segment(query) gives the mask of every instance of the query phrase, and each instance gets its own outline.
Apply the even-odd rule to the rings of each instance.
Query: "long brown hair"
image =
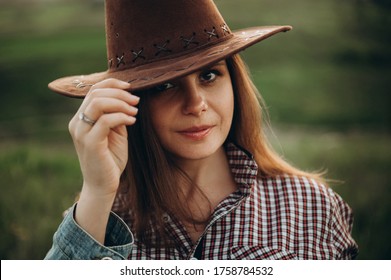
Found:
[[[159,236],[167,236],[164,229],[163,215],[167,212],[172,212],[181,219],[185,219],[195,224],[202,221],[195,219],[184,201],[177,184],[178,176],[185,179],[191,184],[190,179],[177,167],[163,148],[151,124],[148,106],[148,92],[143,92],[140,101],[138,119],[135,125],[128,127],[129,155],[128,163],[121,179],[121,185],[117,199],[117,212],[130,214],[127,218],[133,232],[142,243],[150,244],[152,231],[159,232]],[[259,167],[259,177],[275,176],[284,174],[305,176],[320,180],[320,175],[305,172],[293,167],[279,156],[271,147],[265,135],[263,126],[268,120],[263,100],[250,78],[245,64],[239,55],[234,55],[226,60],[234,90],[235,106],[232,126],[227,140],[237,144],[244,148],[252,154]]]
[[[233,122],[229,137],[231,141],[239,145],[249,151],[253,156],[258,165],[259,169],[258,176],[264,176],[291,175],[306,176],[315,179],[322,182],[321,173],[312,173],[306,172],[294,167],[283,159],[279,154],[277,154],[270,144],[265,133],[265,125],[270,126],[268,113],[265,104],[261,95],[253,83],[251,79],[246,65],[239,55],[234,55],[226,61],[230,72],[235,95],[235,109]]]

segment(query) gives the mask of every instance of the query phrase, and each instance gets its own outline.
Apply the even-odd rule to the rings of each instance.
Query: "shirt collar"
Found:
[[[258,166],[253,157],[251,153],[247,151],[243,148],[237,145],[232,143],[228,143],[225,147],[228,160],[234,179],[238,185],[239,189],[243,194],[248,195],[250,194],[252,186],[257,178],[258,170]]]

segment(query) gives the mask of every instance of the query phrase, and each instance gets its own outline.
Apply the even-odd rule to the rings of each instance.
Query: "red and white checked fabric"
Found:
[[[231,169],[238,186],[238,190],[230,195],[217,206],[209,223],[200,239],[201,252],[200,259],[352,259],[358,254],[358,248],[351,235],[353,219],[350,207],[330,188],[304,177],[284,176],[265,178],[258,178],[257,173],[258,169],[256,163],[248,153],[232,144],[228,144],[226,149]],[[129,259],[189,259],[193,257],[198,244],[193,244],[184,227],[176,218],[168,215],[164,218],[166,225],[166,229],[175,244],[172,248],[165,248],[147,247],[139,242],[136,235],[135,240]],[[132,229],[127,213],[118,213]],[[160,236],[154,236],[157,240]]]

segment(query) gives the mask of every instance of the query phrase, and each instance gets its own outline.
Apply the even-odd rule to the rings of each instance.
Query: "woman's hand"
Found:
[[[76,217],[77,222],[101,242],[104,237],[104,230],[107,223],[107,219],[119,185],[120,177],[126,165],[128,158],[128,137],[126,127],[135,123],[139,98],[129,93],[130,84],[116,79],[108,79],[94,85],[87,95],[76,114],[69,123],[69,130],[74,142],[83,176],[83,186],[77,208]],[[82,113],[89,119],[95,121],[94,125],[79,118]],[[96,229],[97,220],[103,223]],[[95,224],[91,223],[93,219]]]
[[[84,100],[78,111],[69,124],[69,128],[79,159],[84,181],[84,185],[94,189],[97,194],[106,194],[115,193],[118,187],[120,176],[126,165],[128,157],[128,146],[126,126],[134,124],[136,120],[137,108],[135,107],[140,99],[126,91],[130,89],[129,83],[113,79],[108,79],[94,85]],[[81,113],[97,123],[92,125],[82,121],[79,117]]]

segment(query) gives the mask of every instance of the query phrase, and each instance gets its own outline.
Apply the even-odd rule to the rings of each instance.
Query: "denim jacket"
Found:
[[[106,259],[123,260],[130,254],[133,242],[133,235],[128,227],[115,213],[111,212],[106,231],[105,242],[104,246],[97,241],[76,223],[74,219],[75,204],[67,214],[54,235],[52,247],[46,255],[45,259],[68,260],[72,259],[75,260],[79,259],[84,260],[88,259],[93,260]]]

